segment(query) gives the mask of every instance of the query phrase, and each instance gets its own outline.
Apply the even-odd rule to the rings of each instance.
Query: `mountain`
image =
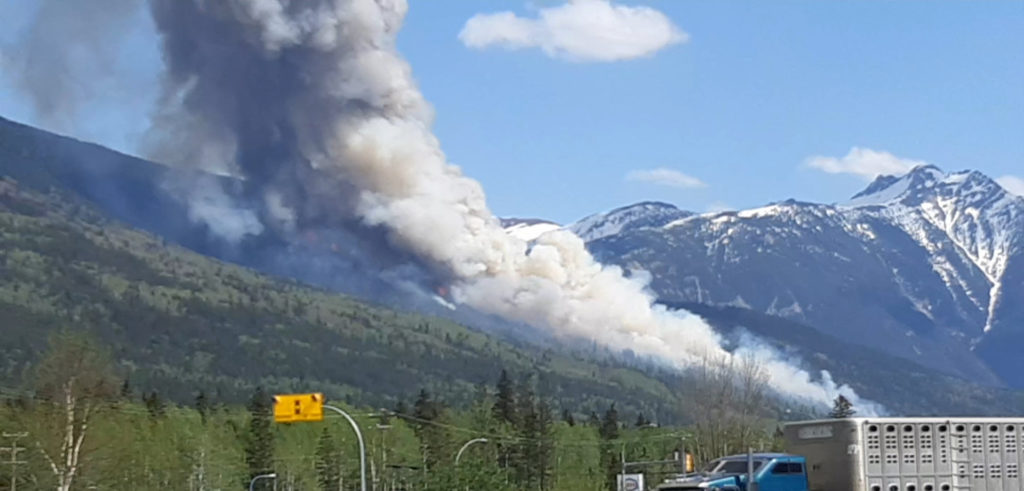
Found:
[[[686,380],[645,366],[641,369],[592,346],[566,346],[527,326],[515,325],[437,300],[437,295],[389,281],[386,270],[357,267],[355,245],[327,230],[315,231],[295,243],[268,233],[236,244],[225,244],[191,219],[188,209],[173,192],[174,169],[0,119],[0,176],[10,176],[0,208],[0,331],[10,342],[0,347],[0,379],[18,380],[50,330],[60,325],[82,325],[103,335],[136,381],[169,391],[177,400],[186,400],[197,385],[237,398],[255,383],[276,387],[322,386],[360,400],[387,403],[422,384],[456,402],[503,365],[517,372],[541,371],[558,404],[591,408],[617,399],[623,408],[637,408],[669,418],[680,418],[676,388]],[[798,358],[809,371],[828,370],[867,397],[903,414],[1013,414],[1021,408],[1018,393],[981,386],[866,347],[857,350],[841,339],[815,330],[806,322],[704,304],[679,305],[698,313],[719,330],[732,336],[748,332]],[[611,211],[574,226],[595,244],[646,231],[665,229],[698,216],[665,204],[652,202]],[[559,225],[536,219],[509,219],[504,224],[528,240]],[[232,192],[238,184],[225,177],[205,176]],[[877,383],[883,373],[899,374],[906,383]]]
[[[692,216],[693,213],[680,210],[673,205],[657,202],[643,202],[629,206],[615,209],[609,212],[593,215],[570,225],[569,229],[584,240],[588,242],[640,229],[663,226],[676,220]]]
[[[510,234],[522,240],[529,242],[549,231],[560,229],[562,227],[554,222],[538,219],[510,218],[502,218],[501,223],[502,227]]]
[[[400,312],[207,258],[105,217],[90,203],[57,191],[45,194],[29,189],[10,179],[0,178],[0,337],[0,387],[17,387],[45,346],[48,334],[61,327],[89,330],[110,346],[124,373],[137,388],[156,391],[179,402],[190,403],[199,389],[220,401],[243,402],[257,384],[276,391],[322,390],[337,398],[390,407],[400,398],[409,402],[422,387],[450,403],[465,405],[475,397],[480,384],[492,385],[503,368],[518,376],[537,373],[539,388],[558,405],[584,414],[605,409],[613,401],[626,411],[657,415],[661,421],[679,421],[681,407],[674,393],[681,380],[674,374],[633,368],[600,350],[573,351],[537,346],[484,333],[440,318]]]
[[[196,214],[204,211],[191,208],[185,198],[188,194],[184,189],[202,186],[222,190],[226,198],[242,204],[250,202],[241,182],[232,178],[173,168],[117,152],[101,146],[48,132],[0,117],[0,175],[15,179],[20,186],[44,193],[59,190],[91,203],[104,215],[201,254],[281,277],[290,278],[391,306],[458,317],[463,321],[507,330],[511,328],[495,318],[463,309],[454,313],[422,288],[410,288],[410,281],[395,281],[395,278],[413,278],[419,271],[405,258],[386,255],[381,245],[385,240],[380,230],[361,230],[361,234],[346,230],[309,230],[301,237],[288,237],[269,229],[231,242],[213,232]]]
[[[903,176],[882,176],[845,204],[817,204],[790,200],[751,210],[693,215],[665,204],[643,203],[584,219],[568,227],[587,239],[588,247],[599,260],[652,273],[652,288],[663,301],[738,306],[804,323],[846,342],[868,346],[977,383],[1000,386],[1024,387],[1024,360],[1015,347],[1024,343],[1024,199],[1009,194],[993,180],[973,170],[948,174],[933,166],[919,166]]]
[[[280,391],[300,391],[313,387],[366,404],[389,405],[425,386],[451,403],[468,404],[478,384],[492,383],[502,367],[519,374],[538,372],[541,389],[559,405],[586,413],[616,401],[621,410],[657,415],[661,421],[685,420],[685,404],[676,395],[687,384],[685,377],[650,368],[636,368],[600,349],[526,342],[468,328],[445,319],[391,310],[205,257],[104,217],[89,203],[56,191],[44,195],[8,179],[0,179],[0,336],[0,386],[15,386],[44,347],[47,335],[61,326],[90,330],[110,346],[134,385],[186,403],[200,389],[222,400],[241,402],[256,385]],[[747,331],[772,343],[782,352],[804,359],[811,370],[827,370],[852,384],[859,393],[903,414],[1013,414],[1021,405],[1018,393],[982,388],[866,348],[854,349],[798,323],[743,310],[687,304],[674,306],[698,313],[733,341]],[[886,373],[901,373],[905,383],[880,385],[871,382]]]

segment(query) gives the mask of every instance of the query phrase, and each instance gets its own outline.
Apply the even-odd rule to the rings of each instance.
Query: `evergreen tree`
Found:
[[[272,472],[273,466],[273,441],[270,398],[260,386],[254,392],[247,406],[250,416],[245,441],[245,460],[250,473],[244,485],[248,487],[250,480],[258,475]],[[265,491],[272,489],[272,484],[264,478],[256,482],[256,488]]]
[[[436,425],[441,416],[441,407],[436,401],[432,400],[428,391],[422,388],[413,408],[413,426],[416,434],[420,441],[424,464],[429,469],[434,468],[447,458],[444,454],[446,443],[446,435],[442,427]]]
[[[600,425],[599,434],[602,440],[608,441],[618,439],[619,437],[619,428],[618,413],[613,402],[606,411]]]
[[[595,411],[591,411],[587,422],[588,426],[599,429],[601,425],[601,420]]]
[[[317,473],[317,480],[322,491],[331,491],[340,489],[341,477],[341,462],[340,453],[329,430],[325,427],[322,431],[317,444],[315,465]]]
[[[852,403],[842,395],[839,395],[834,401],[833,408],[828,415],[832,418],[840,419],[852,417],[855,413]]]
[[[156,419],[162,419],[166,414],[166,404],[160,397],[156,391],[152,391],[148,394],[143,394],[143,400],[144,404],[151,418]]]
[[[567,423],[570,427],[574,427],[576,423],[573,415],[568,409],[564,409],[562,415],[562,420]]]
[[[553,463],[555,456],[554,429],[554,423],[550,406],[542,399],[537,405],[536,416],[537,447],[535,464],[538,477],[539,490],[551,489],[553,482]]]
[[[210,407],[209,401],[204,391],[200,390],[195,399],[195,410],[199,413],[201,421],[205,426],[208,414]]]
[[[126,377],[124,380],[120,390],[120,395],[121,399],[128,401],[132,399],[133,395],[133,391],[131,387],[129,377]]]
[[[396,415],[401,416],[405,416],[409,415],[408,405],[402,400],[398,400],[393,411]]]
[[[618,451],[618,446],[613,442],[619,438],[619,428],[618,413],[613,402],[603,416],[599,429],[599,435],[602,442],[600,447],[602,469],[604,470],[606,487],[610,490],[615,490],[617,486],[617,475],[621,469]]]
[[[652,423],[646,419],[643,413],[639,413],[636,420],[635,424],[634,424],[636,428],[643,428],[648,426]]]
[[[537,489],[539,478],[537,471],[537,443],[539,436],[539,417],[537,410],[534,393],[527,380],[518,387],[518,392],[515,399],[517,403],[516,411],[518,423],[516,427],[516,433],[520,441],[513,458],[516,479],[519,486],[524,489]]]
[[[497,392],[495,403],[493,409],[495,419],[502,421],[510,425],[515,426],[517,422],[515,388],[512,381],[508,375],[507,371],[503,369],[496,386]]]

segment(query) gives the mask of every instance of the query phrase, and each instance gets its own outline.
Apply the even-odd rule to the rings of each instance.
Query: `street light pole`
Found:
[[[353,418],[347,413],[339,408],[324,403],[323,408],[332,410],[343,416],[347,420],[354,430],[356,434],[359,446],[360,454],[360,469],[361,491],[367,491],[366,474],[366,458],[365,447],[363,437],[359,427]]]
[[[488,438],[479,438],[468,441],[464,444],[460,449],[457,454],[455,460],[455,465],[458,466],[461,457],[465,450],[470,446],[475,443],[484,443],[488,442]]]
[[[276,479],[276,473],[270,473],[268,474],[258,475],[253,478],[250,483],[249,487],[249,491],[254,491],[254,486],[257,480],[266,478],[267,479]]]

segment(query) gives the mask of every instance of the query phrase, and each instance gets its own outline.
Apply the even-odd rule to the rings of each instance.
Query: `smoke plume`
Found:
[[[81,104],[94,98],[103,91],[117,92],[120,77],[115,75],[117,39],[123,36],[132,17],[142,4],[137,0],[93,0],[88,2],[60,0],[39,0],[25,30],[16,37],[11,45],[2,47],[3,72],[8,76],[16,89],[26,95],[40,121],[49,126],[65,131],[73,127],[81,109]]]
[[[155,121],[154,131],[165,138],[163,147],[181,160],[230,162],[226,171],[244,178],[250,198],[262,202],[260,219],[265,226],[284,232],[329,228],[356,219],[366,226],[385,230],[390,245],[413,254],[451,284],[452,298],[479,310],[546,328],[569,339],[591,339],[608,346],[656,358],[682,368],[705,356],[724,360],[733,355],[724,350],[716,333],[698,317],[657,307],[643,280],[627,278],[619,268],[598,264],[575,235],[562,231],[545,234],[531,245],[508,235],[487,207],[482,187],[448,162],[431,130],[432,110],[418,90],[408,64],[396,53],[396,36],[408,8],[404,0],[151,0],[152,14],[162,39],[166,68],[164,106]],[[774,386],[788,394],[827,403],[842,389],[813,381],[810,375],[764,351],[755,352],[770,371]],[[236,224],[229,231],[244,233]]]

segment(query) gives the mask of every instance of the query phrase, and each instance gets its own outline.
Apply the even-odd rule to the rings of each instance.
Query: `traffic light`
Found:
[[[293,394],[275,395],[273,399],[274,403],[274,421],[279,423],[308,422],[323,421],[323,412],[324,398],[322,393],[308,393],[306,394]]]

